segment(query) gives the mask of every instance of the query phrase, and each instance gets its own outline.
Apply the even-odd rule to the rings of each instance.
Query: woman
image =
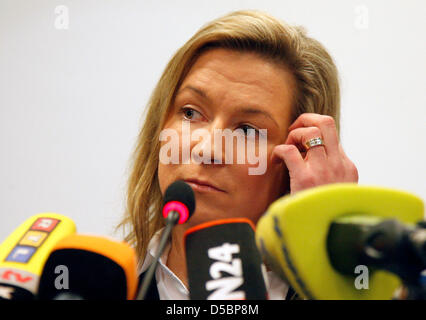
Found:
[[[157,244],[160,231],[164,224],[161,214],[162,198],[166,188],[175,180],[186,180],[194,190],[196,199],[196,211],[188,222],[174,228],[171,242],[163,254],[155,275],[160,299],[184,299],[188,297],[183,235],[186,229],[203,222],[224,218],[246,217],[255,224],[270,204],[280,196],[323,184],[339,182],[358,182],[357,169],[344,152],[338,140],[340,100],[337,70],[332,59],[320,43],[306,36],[302,28],[289,26],[264,13],[256,11],[237,11],[211,22],[198,31],[173,57],[167,66],[149,101],[146,118],[137,142],[128,187],[127,212],[120,226],[131,227],[125,239],[136,247],[142,273],[148,268]],[[201,129],[213,134],[214,130],[230,130],[244,135],[255,132],[255,149],[259,154],[262,137],[265,143],[266,170],[261,174],[249,175],[248,170],[253,164],[224,163],[225,152],[211,152],[215,144],[190,140],[189,149],[198,148],[198,155],[209,153],[210,162],[183,161],[183,144],[178,148],[180,163],[168,163],[159,156],[161,149],[169,142],[159,138],[164,130],[174,130],[183,142],[185,125],[190,126],[190,131]],[[284,299],[288,286],[268,272],[270,298]],[[235,155],[240,147],[234,145],[232,151]],[[260,134],[266,129],[266,138]]]

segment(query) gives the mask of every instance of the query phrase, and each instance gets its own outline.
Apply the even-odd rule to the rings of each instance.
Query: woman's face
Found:
[[[161,191],[163,195],[169,185],[177,180],[186,180],[194,190],[196,201],[196,211],[186,225],[191,226],[212,220],[237,217],[245,217],[256,223],[267,208],[287,187],[287,170],[282,163],[276,164],[271,162],[271,156],[274,146],[284,143],[287,136],[287,130],[290,124],[290,111],[294,86],[294,79],[290,72],[272,62],[268,61],[253,53],[241,52],[221,48],[207,51],[198,58],[179,88],[175,99],[171,107],[163,129],[171,129],[179,138],[179,144],[172,143],[179,150],[179,163],[165,163],[160,155],[158,174]],[[246,146],[247,155],[243,164],[237,160],[238,152],[245,152],[237,142],[237,138],[233,139],[232,149],[227,149],[227,141],[221,138],[222,148],[218,147],[218,140],[214,138],[214,131],[223,133],[226,128],[234,132],[240,131],[240,138],[249,140],[245,134],[251,130],[266,129],[267,139],[256,131],[255,147]],[[248,152],[255,150],[257,156],[264,157],[266,168],[262,174],[249,174],[249,168],[259,168],[259,164],[248,163]],[[201,162],[188,161],[185,154],[194,150],[198,148],[196,154],[203,156],[210,153],[211,163]],[[197,129],[210,133],[211,140],[203,138],[190,140],[191,136]],[[233,152],[233,163],[225,161],[225,154]],[[162,148],[172,140],[166,140],[161,143]],[[190,128],[188,132],[183,129],[183,125]],[[265,143],[261,149],[261,140]]]

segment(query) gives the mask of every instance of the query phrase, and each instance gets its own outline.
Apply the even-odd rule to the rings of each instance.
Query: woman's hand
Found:
[[[346,155],[340,145],[334,120],[332,117],[313,113],[304,113],[298,117],[294,123],[288,128],[289,133],[285,144],[277,145],[274,149],[272,155],[272,162],[277,163],[284,161],[289,171],[291,194],[309,188],[325,184],[344,182],[358,182],[358,172],[356,167]],[[319,137],[323,140],[324,145],[316,146],[306,150],[305,143],[310,140]]]

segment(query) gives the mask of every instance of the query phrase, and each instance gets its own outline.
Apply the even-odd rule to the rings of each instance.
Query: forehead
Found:
[[[261,86],[268,88],[290,89],[293,85],[293,78],[290,72],[284,66],[265,58],[254,52],[240,51],[222,48],[215,48],[202,53],[195,62],[188,73],[183,82],[184,83],[190,80],[211,80],[220,79],[228,82],[232,82],[250,85],[251,84]]]
[[[215,102],[226,104],[228,108],[235,105],[248,104],[252,104],[266,108],[278,118],[288,118],[290,113],[294,94],[294,78],[290,71],[284,66],[260,56],[259,54],[250,52],[244,52],[221,48],[215,48],[207,51],[199,56],[184,79],[178,91],[178,94],[183,91],[187,92],[191,90],[181,90],[190,87],[194,87],[202,90],[208,97],[216,100]]]

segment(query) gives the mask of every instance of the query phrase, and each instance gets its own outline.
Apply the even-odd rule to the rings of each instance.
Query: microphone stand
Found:
[[[166,219],[166,224],[165,228],[162,233],[159,245],[153,262],[150,266],[145,276],[138,294],[136,300],[144,300],[155,272],[160,257],[163,252],[171,233],[172,229],[176,224],[180,218],[180,214],[176,211],[170,211]]]

